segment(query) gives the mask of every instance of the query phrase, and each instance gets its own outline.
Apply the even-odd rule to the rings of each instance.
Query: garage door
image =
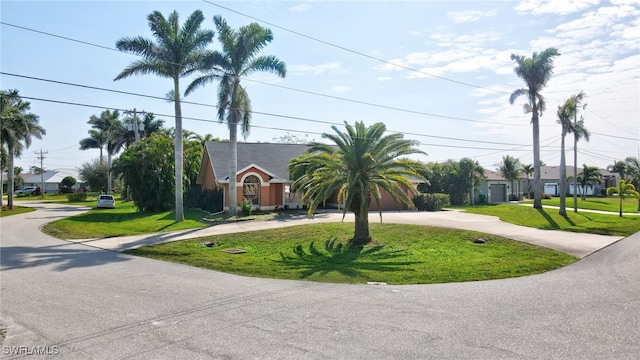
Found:
[[[490,187],[490,197],[489,202],[492,203],[497,203],[506,202],[507,198],[506,197],[506,185],[504,184],[491,184]]]

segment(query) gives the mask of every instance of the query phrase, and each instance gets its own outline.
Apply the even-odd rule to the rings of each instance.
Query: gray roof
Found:
[[[237,150],[238,156],[237,167],[238,172],[251,165],[255,165],[268,172],[276,179],[289,180],[288,164],[290,160],[301,155],[307,151],[308,146],[304,144],[261,143],[249,143],[237,142]],[[228,180],[229,176],[229,168],[228,164],[229,152],[229,142],[206,142],[205,147],[207,152],[217,180]]]

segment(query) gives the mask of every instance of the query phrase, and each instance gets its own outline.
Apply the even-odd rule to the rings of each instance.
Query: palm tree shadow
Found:
[[[547,212],[543,209],[536,209],[539,213],[539,214],[545,218],[545,219],[549,224],[552,229],[559,229],[560,227],[550,215],[546,213]]]
[[[317,273],[323,275],[333,271],[349,277],[363,277],[362,270],[368,270],[380,272],[397,271],[403,266],[411,265],[419,262],[397,261],[388,261],[405,255],[406,250],[397,250],[383,251],[384,245],[369,246],[361,245],[345,245],[333,237],[325,241],[323,251],[317,248],[315,242],[311,242],[307,250],[301,245],[294,246],[290,255],[281,253],[281,260],[276,261],[289,268],[304,269],[301,274],[302,279]]]

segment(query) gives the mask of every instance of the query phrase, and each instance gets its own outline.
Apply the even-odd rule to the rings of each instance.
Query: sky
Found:
[[[561,55],[554,60],[554,74],[542,92],[548,105],[540,120],[541,158],[547,165],[559,166],[561,129],[557,121],[556,109],[569,97],[582,91],[587,95],[579,116],[591,133],[590,141],[578,142],[578,165],[605,167],[617,160],[640,155],[640,1],[622,0],[422,1],[29,1],[0,1],[0,88],[18,90],[28,101],[47,133],[42,140],[36,139],[15,163],[26,170],[41,163],[36,153],[43,152],[45,169],[74,168],[99,157],[99,150],[79,150],[79,140],[88,136],[89,118],[109,108],[153,112],[169,127],[174,126],[172,103],[144,96],[164,98],[172,86],[172,80],[151,75],[138,75],[114,82],[114,78],[138,56],[116,51],[115,42],[124,37],[142,36],[153,39],[145,17],[156,9],[167,16],[176,9],[182,21],[199,8],[205,16],[203,27],[214,30],[213,17],[220,14],[234,29],[255,22],[271,29],[275,38],[259,55],[274,55],[287,64],[286,78],[257,72],[242,80],[250,96],[253,110],[251,131],[243,142],[272,142],[287,134],[323,142],[321,134],[333,132],[332,125],[343,131],[345,122],[384,123],[389,131],[403,133],[405,138],[418,141],[421,154],[413,157],[429,163],[469,158],[494,171],[504,156],[511,155],[525,164],[533,163],[531,115],[523,113],[524,96],[509,104],[509,95],[526,84],[513,73],[512,54],[528,56],[554,46]],[[184,129],[228,140],[228,127],[216,121],[216,83],[190,93],[183,105]],[[567,165],[573,165],[573,137],[567,136]],[[194,77],[180,80],[184,90]],[[209,49],[220,49],[216,39]]]

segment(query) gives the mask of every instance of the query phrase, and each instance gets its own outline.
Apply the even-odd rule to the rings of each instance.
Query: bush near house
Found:
[[[79,192],[75,193],[70,193],[66,195],[66,197],[69,202],[73,202],[86,201],[87,197],[87,193],[85,192]]]
[[[450,196],[447,194],[438,193],[432,194],[423,194],[416,195],[413,200],[414,204],[419,211],[440,211],[445,207],[450,205]]]

